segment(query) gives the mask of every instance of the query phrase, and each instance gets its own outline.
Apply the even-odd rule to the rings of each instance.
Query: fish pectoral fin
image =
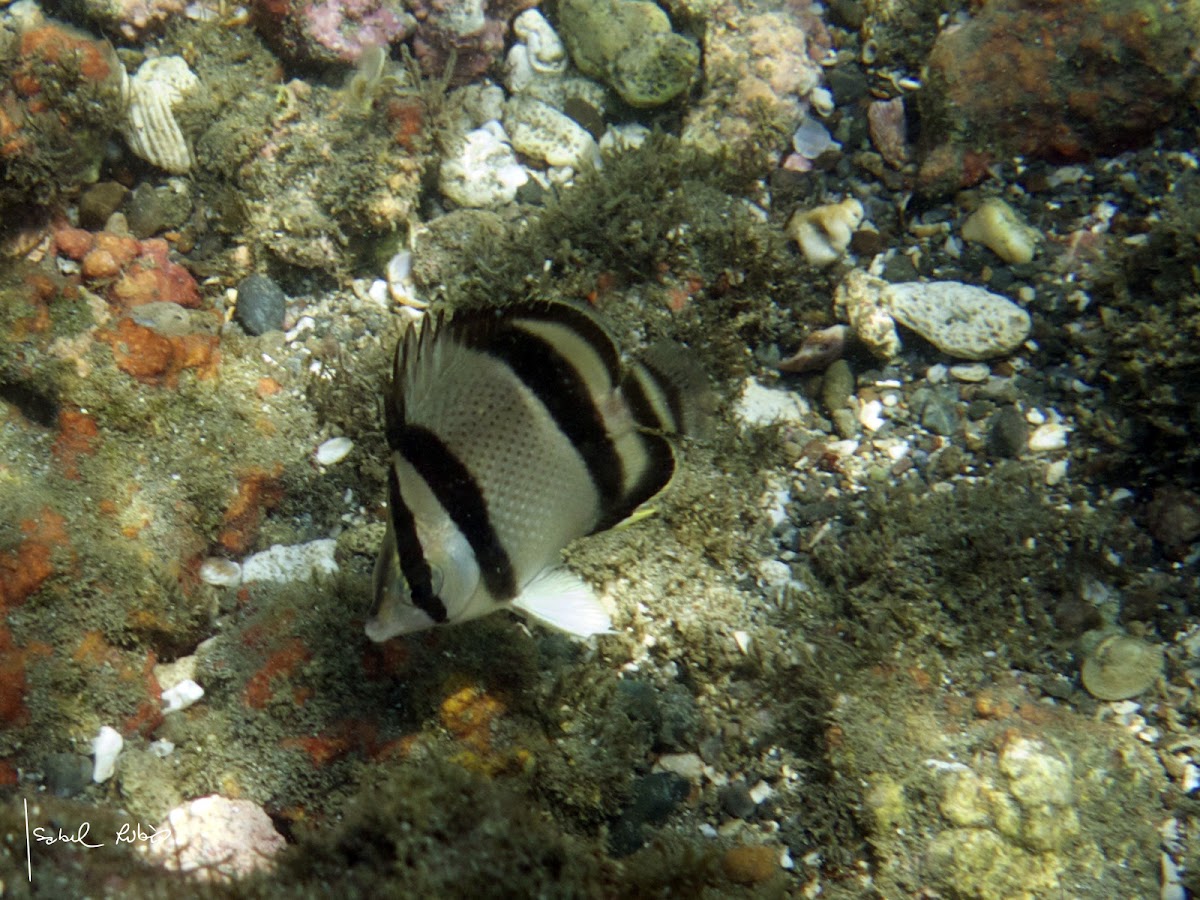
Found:
[[[555,567],[539,573],[510,604],[515,610],[543,625],[582,639],[597,634],[613,633],[610,617],[590,587],[577,576],[565,568]]]
[[[657,515],[659,511],[657,507],[643,505],[618,522],[612,527],[615,529],[622,529]]]

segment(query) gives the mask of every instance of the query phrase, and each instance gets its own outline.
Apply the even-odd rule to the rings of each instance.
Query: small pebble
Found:
[[[958,419],[953,402],[937,394],[932,394],[922,406],[920,422],[921,426],[932,433],[943,436],[948,436],[954,434],[958,426]]]
[[[779,852],[775,847],[761,846],[740,846],[727,851],[722,860],[722,867],[726,875],[730,880],[740,884],[755,884],[763,882],[772,877],[779,866]]]
[[[1029,437],[1028,446],[1032,452],[1046,452],[1066,449],[1070,428],[1060,423],[1047,423],[1037,427]]]
[[[1028,426],[1017,407],[1007,406],[998,411],[991,420],[987,443],[989,454],[1002,458],[1017,458],[1026,448],[1028,436]]]
[[[185,679],[169,689],[162,691],[161,698],[165,705],[163,713],[171,713],[185,709],[193,705],[204,696],[204,690],[199,684],[190,679]]]
[[[237,302],[234,315],[236,320],[249,335],[258,336],[272,330],[282,330],[286,313],[287,298],[283,291],[270,277],[259,274],[252,274],[240,282],[237,287]]]
[[[859,421],[866,430],[873,432],[878,430],[885,424],[885,420],[882,414],[883,403],[878,400],[871,400],[860,407],[858,415]]]
[[[199,575],[202,581],[211,585],[236,587],[240,584],[242,575],[240,564],[234,561],[217,557],[210,557],[201,564],[199,571]]]
[[[83,191],[79,200],[79,209],[80,223],[85,229],[94,230],[101,229],[109,217],[120,207],[129,191],[126,187],[115,181],[104,181],[91,186]]]
[[[826,410],[831,414],[835,411],[847,407],[854,390],[855,380],[853,372],[848,362],[843,359],[837,359],[830,364],[826,370],[822,381],[821,392],[822,402]]]
[[[315,451],[315,458],[317,463],[323,466],[329,466],[341,461],[350,453],[354,445],[352,440],[344,436],[330,439],[321,444]]]
[[[744,782],[740,781],[723,786],[718,793],[718,799],[723,811],[730,816],[740,819],[747,819],[752,816],[757,806]]]
[[[950,366],[949,373],[955,380],[966,383],[981,383],[987,380],[990,374],[990,369],[988,365],[983,363],[970,363]]]

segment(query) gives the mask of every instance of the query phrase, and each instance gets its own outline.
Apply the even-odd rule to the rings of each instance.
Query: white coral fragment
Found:
[[[174,115],[175,108],[187,93],[199,85],[199,80],[181,56],[169,56],[146,60],[128,83],[128,103],[126,119],[122,126],[122,132],[131,150],[139,157],[173,174],[186,174],[192,167],[194,160],[191,149]]]
[[[463,207],[480,208],[494,207],[513,201],[519,188],[529,180],[528,172],[520,165],[503,129],[499,122],[492,121],[466,134],[453,151],[443,159],[439,172],[439,185],[443,195]]]
[[[92,778],[94,783],[102,783],[112,777],[115,771],[116,760],[123,747],[123,737],[113,728],[106,725],[101,727],[97,737],[93,739],[92,744],[94,763]]]

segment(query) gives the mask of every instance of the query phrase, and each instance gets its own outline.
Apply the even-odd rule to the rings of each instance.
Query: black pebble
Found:
[[[287,298],[281,288],[267,275],[253,274],[242,280],[237,287],[237,300],[234,317],[249,335],[258,336],[272,330],[282,330],[286,311]]]
[[[640,849],[646,839],[642,828],[646,825],[662,825],[688,796],[692,787],[688,780],[674,773],[662,772],[648,775],[637,779],[632,787],[630,804],[613,823],[609,836],[610,852],[616,857],[626,856]]]
[[[1007,458],[1018,458],[1025,449],[1028,437],[1028,426],[1023,416],[1016,407],[1008,406],[998,411],[992,419],[987,442],[988,450],[992,456]]]
[[[744,782],[728,783],[717,792],[722,810],[731,817],[739,819],[749,819],[754,813],[757,806]]]

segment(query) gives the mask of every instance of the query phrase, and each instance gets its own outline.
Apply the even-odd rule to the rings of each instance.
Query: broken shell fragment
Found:
[[[778,363],[778,367],[781,371],[799,373],[824,370],[833,362],[842,357],[849,330],[846,325],[836,325],[815,331],[806,336],[799,350],[794,354]]]

